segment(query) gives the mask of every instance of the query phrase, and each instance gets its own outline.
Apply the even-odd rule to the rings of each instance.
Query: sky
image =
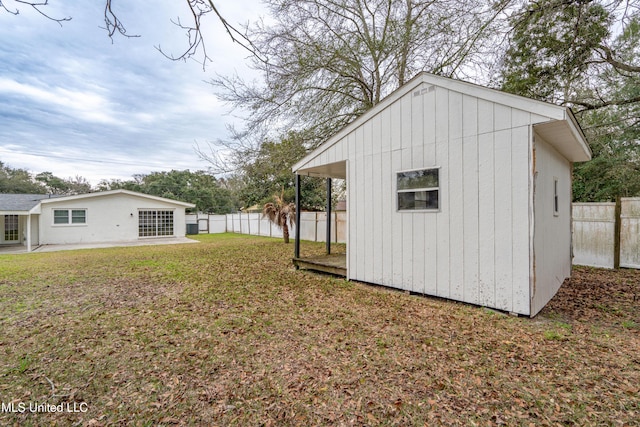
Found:
[[[6,165],[36,173],[48,171],[61,178],[84,177],[94,185],[103,179],[130,179],[135,174],[175,169],[206,170],[209,164],[199,158],[194,148],[227,137],[226,124],[242,125],[236,113],[230,114],[230,107],[216,98],[214,88],[207,83],[216,74],[229,75],[235,72],[251,78],[246,51],[230,40],[219,22],[212,16],[205,22],[207,51],[212,60],[205,68],[195,61],[171,61],[158,52],[156,45],[171,54],[179,54],[188,46],[185,32],[170,22],[173,18],[189,19],[188,10],[184,4],[175,0],[158,0],[151,3],[138,0],[113,0],[113,5],[129,34],[141,35],[135,38],[114,37],[113,41],[105,34],[103,13],[104,0],[53,0],[43,10],[55,17],[71,16],[72,20],[61,25],[45,18],[26,5],[3,0],[3,4],[11,10],[19,9],[20,14],[15,16],[0,10],[0,160]],[[236,2],[222,0],[216,3],[227,20],[234,24],[258,19],[261,13],[258,0]]]

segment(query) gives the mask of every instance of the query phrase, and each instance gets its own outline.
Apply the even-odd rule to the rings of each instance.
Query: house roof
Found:
[[[25,214],[35,207],[44,199],[52,198],[56,198],[59,196],[44,194],[0,194],[0,213],[5,212],[24,212]]]
[[[102,197],[111,195],[122,194],[164,202],[173,204],[187,208],[194,208],[195,204],[183,202],[165,198],[145,194],[127,190],[120,189],[118,190],[113,190],[75,195],[68,196],[64,196],[41,194],[0,194],[0,213],[22,214],[37,213],[34,209],[40,205],[55,202],[61,202],[89,198]]]
[[[315,173],[319,175],[339,177],[345,174],[343,161],[333,165],[325,165],[316,171],[317,167],[308,169],[304,167],[358,127],[399,99],[415,90],[421,84],[433,85],[465,94],[549,118],[549,122],[536,125],[535,130],[571,162],[591,160],[591,151],[584,135],[572,112],[569,108],[512,94],[498,90],[463,81],[435,75],[425,72],[421,72],[404,85],[393,92],[372,108],[348,125],[343,128],[292,167],[293,172]]]
[[[183,202],[170,199],[122,189],[118,189],[116,190],[112,190],[90,193],[67,196],[63,196],[55,199],[42,200],[41,203],[44,204],[53,202],[68,201],[89,198],[102,197],[119,194],[123,194],[141,198],[143,198],[170,203],[188,208],[193,208],[197,205],[191,203]]]

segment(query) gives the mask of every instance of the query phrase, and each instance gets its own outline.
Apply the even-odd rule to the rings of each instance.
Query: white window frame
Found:
[[[10,214],[6,214],[4,217],[4,227],[3,242],[20,242],[20,219],[18,215]]]
[[[87,208],[52,208],[52,221],[54,226],[86,226],[88,222]],[[66,222],[56,222],[56,212],[61,211],[67,211]],[[85,221],[81,222],[73,222],[74,217],[72,213],[82,211],[84,212],[83,220]]]
[[[396,208],[396,212],[403,213],[428,212],[432,213],[436,212],[440,212],[441,208],[440,204],[441,200],[440,194],[441,190],[440,175],[441,166],[431,166],[429,167],[425,167],[396,171],[393,176],[395,193],[394,191]],[[438,174],[438,187],[431,187],[404,189],[398,189],[398,175],[403,173],[421,171],[430,171],[432,170],[436,170]],[[437,191],[437,208],[406,209],[401,209],[399,205],[399,194],[403,193],[430,192]]]
[[[559,184],[559,180],[556,176],[553,179],[553,212],[554,216],[559,216],[559,193],[558,188]]]

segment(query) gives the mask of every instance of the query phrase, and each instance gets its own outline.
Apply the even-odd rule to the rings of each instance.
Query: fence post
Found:
[[[332,178],[326,178],[326,194],[327,198],[326,205],[326,252],[328,256],[331,252],[331,202]]]
[[[620,255],[621,247],[620,243],[621,227],[621,199],[618,195],[616,198],[615,206],[614,239],[614,269],[620,269]]]

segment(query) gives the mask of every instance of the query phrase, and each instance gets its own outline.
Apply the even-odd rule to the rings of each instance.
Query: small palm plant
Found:
[[[284,188],[279,196],[277,194],[273,196],[274,202],[266,203],[263,208],[263,218],[267,217],[271,222],[283,230],[284,243],[289,243],[289,226],[293,227],[295,224],[295,217],[296,207],[294,203],[287,203],[284,199]]]

